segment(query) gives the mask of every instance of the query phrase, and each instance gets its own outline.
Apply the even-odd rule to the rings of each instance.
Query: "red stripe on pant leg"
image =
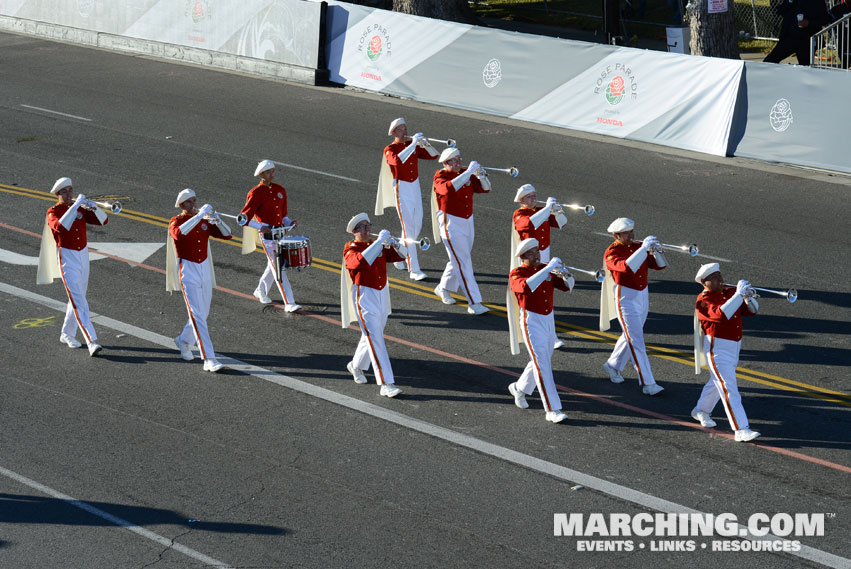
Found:
[[[709,360],[713,370],[721,385],[724,396],[722,399],[723,404],[728,412],[729,417],[732,419],[733,425],[735,430],[739,430],[739,427],[729,401],[729,394],[727,390],[726,384],[715,363],[714,348],[714,338],[713,336],[710,345],[710,356]]]
[[[451,255],[455,258],[455,264],[457,268],[461,278],[466,294],[469,303],[474,303],[462,269],[461,264],[456,253],[455,252],[448,235],[448,231],[444,223],[444,241],[448,244]]]
[[[384,385],[385,383],[380,361],[373,345],[371,339],[366,323],[361,311],[360,300],[360,286],[358,283],[356,293],[356,300],[355,305],[357,309],[358,317],[365,335],[367,339],[373,358],[374,365],[380,384]]]
[[[616,297],[617,301],[617,307],[619,320],[621,324],[623,332],[627,340],[630,350],[638,375],[641,387],[645,385],[642,372],[630,337],[628,331],[624,317],[621,311],[621,298],[620,289],[621,285],[618,285]]]
[[[405,239],[407,238],[407,234],[404,219],[402,213],[401,202],[399,196],[399,180],[395,180],[396,184],[394,186],[396,201],[396,206],[399,217],[402,230],[402,238]],[[411,270],[410,255],[406,254],[405,260],[407,268],[410,273]]]
[[[182,267],[183,260],[179,258],[179,268],[178,266],[179,281],[184,299],[192,325],[199,347],[203,359],[207,360],[206,353],[195,319],[187,294],[183,284]]]
[[[75,318],[82,333],[86,340],[87,344],[91,344],[92,341],[79,316],[71,291],[67,284],[62,266],[62,260],[61,247],[57,247],[57,251],[59,258],[60,273],[64,286],[73,310]]]
[[[543,384],[543,380],[539,364],[538,364],[528,331],[528,325],[526,321],[527,313],[526,309],[522,309],[522,314],[521,321],[524,334],[524,338],[536,371],[535,377],[539,392],[545,405],[546,412],[553,411],[549,401],[548,396]]]
[[[280,292],[285,303],[286,304],[291,304],[285,293],[282,285],[280,281],[280,278],[275,269],[275,264],[274,260],[270,257],[267,249],[264,242],[263,249],[265,254],[266,254],[269,265],[272,269],[275,282],[278,286]]]

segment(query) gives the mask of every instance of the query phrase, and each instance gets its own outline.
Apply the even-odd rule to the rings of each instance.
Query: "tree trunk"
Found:
[[[690,48],[692,54],[714,57],[734,59],[739,59],[739,53],[737,35],[734,13],[734,0],[727,0],[727,11],[719,13],[708,13],[708,6],[709,0],[691,0],[688,7],[690,19],[690,29],[691,33]]]
[[[437,19],[466,23],[474,23],[473,15],[466,0],[393,0],[393,11]]]

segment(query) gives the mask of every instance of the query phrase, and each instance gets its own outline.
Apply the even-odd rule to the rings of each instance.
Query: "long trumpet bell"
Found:
[[[519,171],[516,167],[504,168],[483,167],[482,168],[487,171],[492,171],[501,172],[509,174],[513,178],[519,176]]]
[[[676,245],[660,243],[659,247],[667,249],[676,250],[687,252],[690,256],[694,257],[699,254],[699,248],[697,244],[681,245]]]
[[[426,137],[426,140],[433,142],[445,144],[449,148],[456,148],[456,141],[450,138],[445,140],[430,137]]]
[[[111,210],[112,213],[120,213],[122,209],[122,204],[118,201],[106,202],[108,201],[95,201],[94,203],[98,206],[102,208]]]
[[[239,226],[243,226],[247,224],[248,220],[246,214],[242,213],[236,215],[232,215],[218,212],[213,212],[216,213],[220,216],[230,218],[235,220]]]
[[[785,297],[788,302],[791,303],[795,303],[798,297],[798,293],[796,289],[792,288],[782,291],[751,286],[750,288],[756,291],[764,292],[773,294]],[[734,284],[724,283],[725,286],[729,286],[733,287],[738,286]],[[760,296],[755,294],[751,296]]]
[[[556,203],[553,209],[560,209],[567,208],[577,210],[583,210],[586,215],[590,217],[595,214],[595,207],[589,204],[585,205]],[[535,203],[540,203],[544,204],[546,201],[539,200]]]
[[[605,274],[604,270],[600,269],[596,270],[597,271],[586,270],[570,266],[564,265],[565,268],[570,270],[589,275],[594,277],[597,283],[602,283],[605,279]]]
[[[398,244],[403,243],[407,245],[414,245],[419,247],[421,251],[425,252],[428,251],[431,246],[430,240],[426,237],[424,237],[418,240],[409,238],[397,238],[391,236],[388,241],[390,242],[393,247],[398,246]],[[370,233],[370,235],[378,237],[378,234],[374,233]]]

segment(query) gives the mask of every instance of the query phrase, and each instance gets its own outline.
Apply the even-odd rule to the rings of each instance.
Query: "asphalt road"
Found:
[[[340,89],[297,86],[0,33],[0,244],[0,567],[529,567],[850,567],[851,552],[849,322],[848,252],[849,177],[732,159],[723,159],[534,126]],[[429,280],[414,284],[391,267],[393,311],[385,333],[401,397],[380,399],[376,385],[355,385],[345,369],[360,335],[339,325],[339,267],[347,220],[358,211],[373,212],[379,162],[389,121],[401,115],[427,136],[456,139],[465,158],[491,166],[520,168],[517,180],[494,174],[492,194],[476,197],[474,267],[490,315],[469,317],[463,302],[447,307],[431,292],[447,259],[441,244],[420,256]],[[553,236],[553,252],[573,266],[596,269],[609,242],[604,229],[616,216],[634,217],[638,236],[656,234],[664,243],[699,243],[702,256],[669,253],[671,268],[651,276],[651,313],[645,328],[654,374],[666,390],[654,398],[642,395],[630,369],[623,384],[611,385],[600,368],[616,335],[597,332],[599,286],[583,276],[573,294],[557,296],[556,321],[567,346],[554,355],[555,374],[570,420],[549,425],[536,396],[526,412],[516,408],[506,388],[527,361],[509,354],[504,303],[512,196],[521,183],[534,183],[540,195],[597,207],[593,218],[571,212],[568,226]],[[251,297],[264,260],[220,241],[213,244],[218,286],[209,323],[215,347],[229,367],[214,376],[181,359],[170,343],[186,321],[181,297],[164,292],[164,241],[176,194],[187,186],[222,213],[237,213],[254,182],[253,167],[262,158],[274,159],[300,231],[311,238],[314,266],[290,276],[302,312],[288,315],[279,304],[264,307]],[[744,278],[770,289],[798,288],[795,305],[768,294],[761,299],[762,315],[747,322],[739,381],[751,426],[764,434],[755,444],[734,443],[719,408],[717,429],[703,430],[688,416],[708,375],[694,376],[690,353],[696,267],[717,258],[728,281]],[[90,246],[108,242],[112,257],[92,261],[88,298],[105,351],[96,359],[57,342],[66,298],[61,285],[36,286],[31,258],[37,256],[50,185],[60,176],[71,176],[77,193],[120,198],[126,209],[104,228],[89,229]],[[733,513],[742,524],[754,513],[825,514],[824,536],[790,537],[807,547],[795,553],[712,552],[713,542],[741,543],[724,537],[554,537],[554,515],[659,512]],[[580,552],[583,541],[598,539],[610,546],[629,540],[634,551]],[[389,210],[373,222],[398,234],[398,218]],[[692,539],[695,551],[661,552],[665,542],[686,546]],[[425,187],[433,166],[421,162]]]

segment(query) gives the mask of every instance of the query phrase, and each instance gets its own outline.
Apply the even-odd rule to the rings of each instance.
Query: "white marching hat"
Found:
[[[406,125],[406,122],[404,118],[400,117],[392,121],[389,128],[388,135],[393,135],[393,131],[399,126],[402,125]]]
[[[521,241],[518,245],[514,256],[520,256],[532,249],[539,246],[538,240],[534,238],[528,238]]]
[[[188,188],[181,191],[178,195],[174,206],[179,208],[181,203],[196,196],[194,190]]]
[[[363,212],[356,215],[350,219],[347,225],[347,232],[352,233],[357,225],[364,221],[370,222],[368,215],[364,212]]]
[[[526,196],[532,193],[536,193],[536,190],[534,186],[530,184],[524,184],[518,189],[513,202],[519,202]]]
[[[270,160],[261,160],[258,164],[256,169],[254,175],[257,176],[266,171],[271,169],[275,169],[275,163]]]
[[[456,147],[451,148],[447,148],[442,151],[439,158],[439,163],[444,163],[449,160],[455,157],[460,156],[460,150]]]
[[[631,219],[623,217],[615,220],[611,223],[607,229],[607,233],[618,233],[633,230],[636,223]]]
[[[51,190],[51,194],[58,194],[58,192],[67,187],[71,187],[73,185],[71,179],[67,177],[61,177],[55,182]]]
[[[703,264],[699,269],[695,277],[695,281],[702,284],[702,281],[712,274],[716,272],[720,272],[720,266],[717,262],[715,263]]]

